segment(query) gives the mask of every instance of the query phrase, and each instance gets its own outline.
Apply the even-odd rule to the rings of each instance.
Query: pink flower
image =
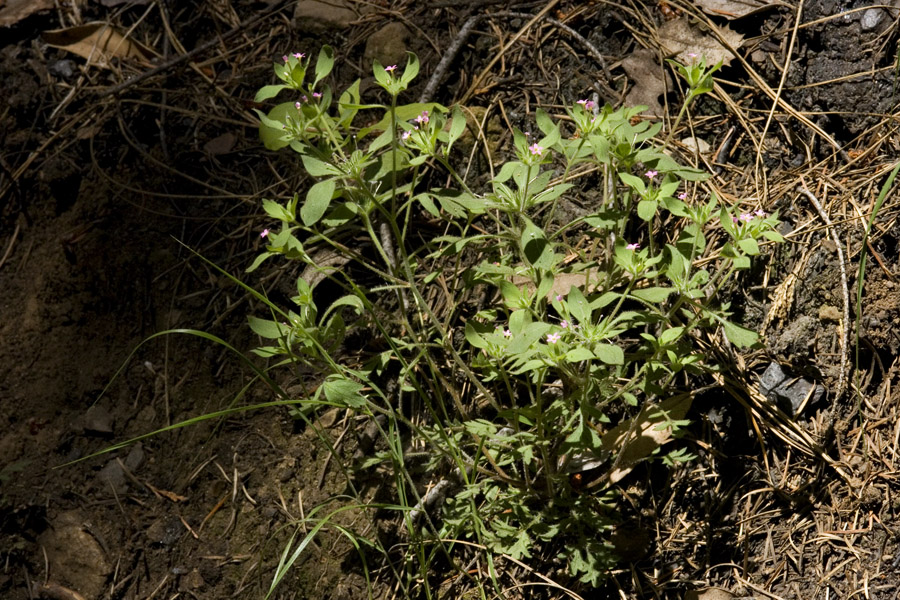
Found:
[[[318,92],[315,92],[312,94],[314,98],[321,98],[322,94]]]
[[[761,209],[759,209],[754,212],[755,217],[756,216],[762,218],[766,217],[767,213]]]
[[[429,114],[427,110],[424,110],[420,115],[415,118],[415,121],[420,124],[424,124],[429,122]]]
[[[748,222],[752,220],[754,216],[750,213],[742,213],[739,218],[740,221],[744,222]]]
[[[644,174],[648,179],[652,179],[659,174],[658,173],[658,172],[654,170],[649,170]]]
[[[641,246],[637,243],[631,243],[626,245],[626,249],[631,251],[638,250]]]
[[[692,53],[687,53],[686,56],[691,59],[697,58],[698,56],[698,54],[691,52]]]
[[[560,322],[560,326],[564,329],[565,329],[569,327],[569,324],[567,320],[563,320]]]
[[[387,72],[392,72],[397,69],[397,65],[395,64],[396,65],[392,65],[384,67],[384,70]]]
[[[285,63],[287,63],[289,61],[289,57],[287,55],[283,55],[282,58]]]
[[[678,199],[683,200],[684,200],[687,198],[687,194],[686,192],[682,192],[682,193],[678,195]]]
[[[299,60],[305,57],[305,53],[299,53],[299,52],[293,54],[293,57]]]
[[[596,104],[593,100],[583,99],[577,101],[577,104],[581,104],[586,112],[591,112],[595,108]]]
[[[511,338],[512,334],[510,330],[509,329],[505,329],[503,333],[503,336],[508,339],[509,338]]]
[[[562,294],[557,294],[555,297],[556,301],[561,301],[564,299],[564,295]]]
[[[295,107],[298,111],[299,110],[303,107],[302,106],[301,102],[297,101],[299,102],[295,102]]]
[[[531,146],[527,147],[533,156],[541,156],[544,150],[545,149],[535,142]]]
[[[267,228],[260,233],[260,237],[262,238],[266,238],[269,234],[270,232],[271,231]]]
[[[404,131],[401,135],[401,140],[404,141],[408,140],[411,135],[411,131],[407,130],[409,131]]]
[[[552,333],[547,335],[546,341],[550,344],[554,344],[558,342],[561,338],[561,334],[559,333]]]

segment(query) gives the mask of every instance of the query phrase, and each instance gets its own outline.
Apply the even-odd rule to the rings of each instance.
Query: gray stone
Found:
[[[410,33],[406,26],[399,22],[393,22],[386,25],[368,38],[364,54],[364,64],[371,65],[375,58],[384,66],[398,64],[402,66],[406,61],[406,55]]]
[[[301,0],[295,5],[294,20],[297,26],[314,29],[344,29],[360,17],[352,8],[353,4],[346,0]]]
[[[760,377],[759,388],[760,393],[792,417],[796,415],[806,399],[810,398],[808,404],[812,404],[818,402],[824,394],[824,390],[822,386],[804,379],[787,375],[778,363],[772,362]]]
[[[863,12],[863,13],[860,19],[860,23],[862,31],[868,31],[874,29],[879,25],[886,15],[886,12],[880,8],[872,8]]]

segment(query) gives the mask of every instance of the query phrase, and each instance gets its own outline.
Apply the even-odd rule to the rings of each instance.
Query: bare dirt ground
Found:
[[[296,519],[344,490],[342,477],[309,428],[299,427],[283,409],[248,412],[152,436],[112,453],[68,464],[115,444],[211,411],[273,399],[233,353],[185,332],[143,341],[156,332],[178,328],[207,331],[245,352],[257,344],[245,321],[258,308],[247,294],[192,255],[188,248],[239,275],[259,252],[262,198],[287,198],[304,185],[291,155],[267,153],[257,139],[252,99],[258,87],[271,82],[271,63],[290,51],[315,52],[326,42],[338,53],[334,88],[362,77],[365,97],[372,57],[388,65],[414,50],[424,66],[414,99],[455,41],[460,50],[428,99],[480,108],[501,149],[508,124],[528,129],[537,106],[559,115],[563,105],[593,95],[612,104],[643,102],[659,119],[676,112],[682,98],[662,59],[690,49],[725,52],[729,62],[717,76],[717,91],[697,105],[676,139],[702,139],[699,155],[682,143],[680,158],[715,172],[712,184],[729,202],[753,201],[781,213],[789,243],[760,259],[732,298],[746,325],[766,330],[766,349],[728,358],[746,378],[744,387],[706,393],[693,405],[691,434],[683,442],[699,459],[674,472],[657,464],[638,469],[620,485],[626,516],[614,539],[623,559],[599,591],[548,573],[586,598],[900,598],[900,488],[897,484],[900,417],[893,395],[900,379],[900,275],[896,192],[888,194],[864,247],[863,232],[887,174],[900,157],[897,111],[897,12],[854,0],[791,1],[747,14],[733,2],[410,2],[276,3],[225,0],[184,8],[172,3],[53,2],[31,14],[15,2],[0,2],[0,368],[0,598],[25,599],[263,598]],[[275,594],[279,598],[364,598],[368,593],[356,552],[339,532],[320,535]],[[41,33],[102,21],[148,49],[108,58],[79,54],[74,41]],[[759,390],[773,364],[788,382],[816,383],[801,405],[774,411]],[[367,437],[346,414],[323,414],[318,423],[350,461]],[[275,298],[289,296],[296,273],[274,263],[244,280]],[[397,523],[362,511],[339,523],[374,535],[397,536]],[[369,587],[375,597],[393,597],[389,577],[377,578]],[[855,296],[861,252],[869,257],[860,303]],[[367,481],[368,495],[390,494],[375,481]],[[467,38],[459,37],[463,23],[478,16]]]

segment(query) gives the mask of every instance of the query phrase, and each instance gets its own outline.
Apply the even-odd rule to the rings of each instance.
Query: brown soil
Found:
[[[437,88],[435,100],[450,104],[461,97],[526,130],[538,105],[552,112],[596,90],[600,98],[618,103],[631,85],[617,62],[644,46],[680,3],[555,3],[549,15],[573,28],[604,55],[610,81],[580,42],[545,20],[526,32],[484,80],[478,75],[528,19],[493,12],[539,13],[548,3],[395,2],[347,3],[364,12],[337,28],[292,22],[294,1],[193,58],[111,95],[103,91],[153,67],[125,60],[105,69],[42,42],[38,32],[91,21],[108,21],[169,56],[200,46],[267,10],[268,3],[202,2],[197,10],[170,9],[165,25],[158,10],[104,2],[37,13],[4,30],[0,58],[0,283],[0,598],[92,598],[264,598],[284,545],[301,540],[311,526],[295,526],[311,509],[339,507],[348,481],[316,436],[327,435],[351,464],[365,425],[340,412],[325,413],[314,428],[298,425],[282,407],[246,412],[151,436],[117,451],[74,462],[117,443],[211,412],[274,399],[232,352],[188,332],[149,337],[175,327],[209,332],[245,353],[257,343],[245,320],[259,308],[246,293],[193,255],[187,248],[240,275],[259,250],[261,198],[286,198],[304,185],[291,156],[263,151],[248,108],[257,88],[271,82],[271,61],[290,51],[332,44],[339,54],[335,88],[368,74],[367,40],[391,21],[402,20],[411,32],[404,43],[424,64],[419,92],[468,16],[487,13]],[[893,119],[897,21],[887,10],[875,27],[855,0],[805,2],[802,22],[820,21],[799,31],[783,98],[841,144],[841,153],[780,107],[762,146],[768,193],[757,205],[779,209],[791,232],[789,245],[761,258],[733,299],[748,326],[767,324],[767,349],[739,358],[749,390],[773,360],[792,375],[818,383],[826,391],[789,424],[820,442],[833,463],[804,453],[772,432],[780,428],[724,392],[705,395],[694,406],[692,434],[684,443],[700,458],[674,473],[657,464],[637,471],[621,485],[629,517],[617,533],[623,560],[599,592],[547,572],[587,597],[677,598],[718,585],[734,598],[896,598],[900,592],[900,491],[897,482],[898,410],[892,395],[900,382],[900,266],[896,200],[890,195],[874,223],[858,323],[855,291],[863,227],[900,145]],[[729,23],[753,43],[738,51],[748,62],[722,70],[723,89],[754,120],[747,131],[760,132],[772,103],[746,71],[753,68],[777,90],[797,10],[783,6]],[[346,537],[332,527],[315,538],[279,588],[279,598],[365,598],[368,593],[360,556]],[[692,126],[714,149],[705,159],[719,174],[714,184],[732,201],[761,197],[754,145],[730,106],[708,99]],[[395,517],[360,510],[345,512],[335,523],[390,543],[401,537]],[[819,196],[838,232],[849,281],[851,324],[842,323],[841,260],[817,210],[796,189],[802,182]],[[275,262],[244,279],[277,299],[290,295],[296,273]],[[375,557],[372,595],[388,599],[395,592],[385,564]],[[313,384],[316,374],[276,373],[280,383],[297,391]],[[391,501],[390,491],[376,480],[359,482],[364,498]],[[851,365],[848,392],[837,398],[843,352]],[[842,326],[860,329],[843,348]],[[793,272],[796,284],[780,288]]]

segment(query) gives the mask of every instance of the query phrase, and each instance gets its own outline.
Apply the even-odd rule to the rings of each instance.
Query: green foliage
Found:
[[[365,465],[393,469],[399,503],[410,509],[419,498],[406,472],[397,423],[405,422],[427,446],[435,471],[461,479],[461,488],[446,498],[442,512],[422,523],[404,513],[413,541],[472,538],[493,553],[521,559],[560,552],[574,578],[595,586],[616,558],[607,539],[616,518],[614,493],[579,489],[571,480],[586,465],[616,465],[627,451],[630,463],[656,455],[673,465],[691,458],[683,447],[663,455],[660,450],[687,422],[660,409],[679,392],[679,384],[717,368],[700,339],[723,333],[737,347],[755,346],[757,334],[735,323],[717,294],[762,251],[760,241],[780,242],[776,214],[743,213],[716,198],[692,199],[687,182],[703,182],[705,173],[675,163],[654,140],[662,126],[638,119],[642,107],[613,110],[583,99],[567,110],[575,132],[538,110],[534,117],[540,135],[514,130],[511,153],[484,190],[472,190],[455,167],[454,145],[463,139],[467,123],[459,106],[448,109],[436,103],[398,105],[397,100],[418,73],[418,59],[410,53],[405,67],[374,65],[374,78],[391,103],[361,105],[357,81],[334,104],[326,80],[335,60],[331,48],[322,48],[308,83],[309,60],[294,55],[274,67],[281,84],[262,88],[256,99],[263,102],[289,90],[296,98],[260,114],[260,137],[268,149],[291,148],[311,181],[298,212],[298,195],[281,204],[267,199],[262,208],[281,230],[269,233],[265,251],[248,270],[276,254],[314,266],[308,247],[331,247],[362,266],[364,278],[346,269],[326,273],[347,292],[320,317],[309,282],[300,277],[294,310],[267,319],[250,317],[250,327],[269,344],[256,350],[258,355],[324,367],[328,374],[310,401],[389,417],[382,431],[389,451],[367,458]],[[567,224],[555,219],[557,203],[578,184],[567,180],[574,165],[594,165],[604,179],[594,212]],[[346,315],[377,332],[379,349],[364,368],[339,365],[335,351],[344,340]],[[430,424],[420,428],[395,408],[403,404],[374,384],[389,363],[399,369],[397,394],[413,396],[429,417]],[[690,86],[689,99],[712,89],[711,69],[701,60],[696,66],[676,66]],[[635,450],[625,432],[640,430],[650,414],[654,418],[649,448]],[[437,296],[449,304],[439,316],[432,299]],[[438,236],[418,227],[427,218]],[[422,572],[433,554],[420,554]],[[561,163],[566,169],[559,179],[553,169]],[[370,288],[373,273],[383,285]],[[416,580],[428,587],[427,571]],[[472,409],[479,402],[491,410]]]

